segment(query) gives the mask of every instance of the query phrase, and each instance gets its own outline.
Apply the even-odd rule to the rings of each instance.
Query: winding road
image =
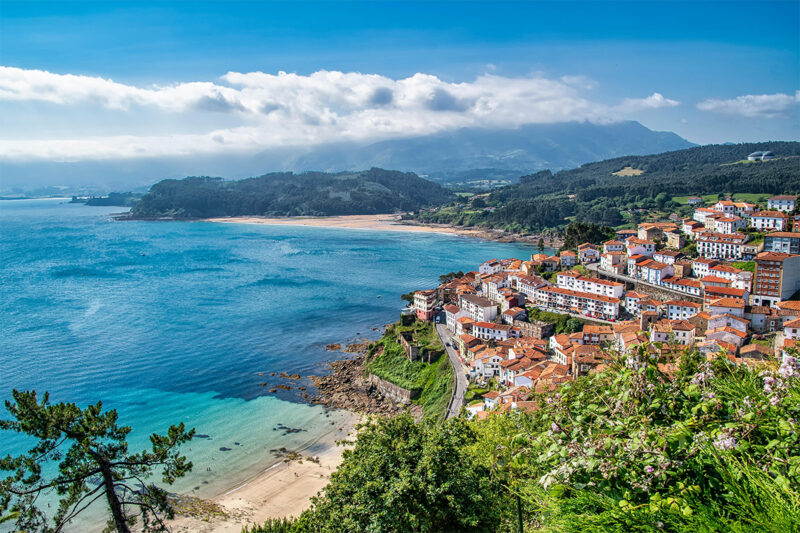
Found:
[[[450,333],[445,324],[435,324],[436,330],[442,343],[446,350],[455,375],[456,386],[446,414],[447,419],[456,417],[459,415],[464,404],[464,400],[468,384],[466,377],[468,370],[462,363],[458,354],[452,346],[452,338]]]

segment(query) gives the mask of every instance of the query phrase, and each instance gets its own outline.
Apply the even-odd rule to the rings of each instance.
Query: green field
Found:
[[[762,193],[736,193],[732,195],[734,200],[743,201],[751,203],[765,203],[767,198],[771,196],[770,194]],[[718,199],[718,194],[707,194],[702,196],[705,205],[715,204]],[[687,204],[689,198],[697,195],[687,195],[685,196],[673,196],[672,200],[680,204]]]

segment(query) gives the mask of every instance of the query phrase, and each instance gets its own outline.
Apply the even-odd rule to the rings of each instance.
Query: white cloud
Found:
[[[559,78],[562,82],[570,86],[576,87],[582,89],[591,89],[598,85],[596,81],[586,76],[582,75],[566,75]]]
[[[657,92],[645,98],[638,99],[626,98],[615,108],[618,110],[624,112],[630,112],[673,107],[680,105],[678,101],[666,98],[660,93]]]
[[[708,99],[696,105],[699,110],[738,115],[750,118],[775,118],[789,116],[800,100],[800,91],[796,91],[794,95],[782,93],[754,95],[745,95],[730,99]]]
[[[516,127],[524,124],[575,121],[611,122],[632,111],[679,105],[657,93],[643,99],[629,99],[614,107],[589,101],[580,91],[590,89],[595,82],[583,76],[567,76],[557,80],[538,75],[516,78],[485,74],[470,82],[452,83],[422,72],[400,80],[374,74],[319,71],[306,76],[292,73],[230,72],[215,81],[201,81],[158,86],[138,87],[99,77],[57,74],[39,70],[0,67],[0,104],[13,112],[12,102],[27,102],[29,106],[44,102],[67,115],[79,104],[82,113],[101,113],[112,109],[118,130],[127,134],[135,123],[140,131],[145,116],[158,115],[150,135],[117,135],[63,139],[27,138],[10,132],[0,143],[0,158],[17,160],[38,159],[61,161],[250,151],[349,140],[357,141],[412,136],[465,127]],[[187,128],[192,118],[218,116],[211,113],[226,113],[232,126],[211,131]]]

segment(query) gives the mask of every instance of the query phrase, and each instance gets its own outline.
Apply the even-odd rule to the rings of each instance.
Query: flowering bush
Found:
[[[561,387],[558,393],[541,399],[538,411],[515,422],[529,434],[526,443],[513,451],[526,466],[515,474],[529,477],[531,495],[541,488],[557,495],[591,493],[622,510],[621,523],[645,512],[649,524],[664,524],[662,513],[691,522],[697,513],[714,517],[739,515],[747,508],[715,510],[711,509],[737,501],[735,485],[749,476],[768,487],[766,498],[784,496],[799,504],[796,487],[800,486],[800,442],[797,421],[800,416],[800,369],[797,357],[789,357],[780,365],[770,364],[757,368],[735,365],[723,356],[708,362],[696,351],[687,351],[680,356],[672,375],[668,375],[653,346],[644,345],[628,356],[615,355],[607,370]],[[756,520],[759,511],[750,509],[747,516],[737,517],[739,523]],[[796,506],[792,520],[800,519]]]

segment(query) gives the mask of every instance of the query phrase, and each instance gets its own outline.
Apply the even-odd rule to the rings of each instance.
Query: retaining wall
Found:
[[[369,382],[384,396],[391,399],[396,402],[405,404],[409,404],[420,393],[417,391],[413,391],[399,386],[383,379],[373,374],[369,374]]]

